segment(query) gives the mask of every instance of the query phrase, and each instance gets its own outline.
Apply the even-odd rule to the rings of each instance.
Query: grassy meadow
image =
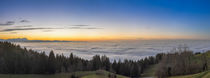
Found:
[[[182,76],[175,76],[169,78],[210,78],[210,71],[205,71],[207,72],[203,72],[195,74]]]

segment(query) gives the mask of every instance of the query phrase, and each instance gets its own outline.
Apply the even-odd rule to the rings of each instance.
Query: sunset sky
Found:
[[[100,40],[120,40],[153,39],[210,39],[210,0],[0,0],[0,39],[17,38],[27,38],[31,40],[68,40],[77,41]]]

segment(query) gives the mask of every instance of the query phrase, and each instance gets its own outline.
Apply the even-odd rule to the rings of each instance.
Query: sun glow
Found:
[[[150,40],[148,39],[190,39],[197,38],[192,36],[178,35],[164,35],[146,34],[135,34],[135,35],[119,33],[114,32],[104,33],[105,32],[88,31],[81,32],[75,31],[71,31],[71,32],[67,30],[56,30],[52,32],[47,32],[33,31],[27,32],[29,31],[24,31],[16,33],[10,34],[12,33],[0,33],[1,36],[0,37],[2,39],[20,38],[26,38],[30,40],[59,40],[76,41],[95,41],[112,40],[133,40],[146,39]]]

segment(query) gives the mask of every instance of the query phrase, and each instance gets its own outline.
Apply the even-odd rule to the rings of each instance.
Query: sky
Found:
[[[70,40],[74,41],[109,40],[127,40],[150,39],[210,39],[210,1],[208,0],[0,0],[0,39],[21,38],[27,38],[30,40]]]

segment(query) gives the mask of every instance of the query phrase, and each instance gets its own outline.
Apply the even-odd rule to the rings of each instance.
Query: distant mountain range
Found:
[[[13,42],[74,42],[72,41],[65,41],[61,40],[63,41],[59,40],[29,40],[26,38],[15,38],[13,39],[0,39],[0,41],[4,41]],[[77,40],[77,42],[78,42],[78,41]]]

